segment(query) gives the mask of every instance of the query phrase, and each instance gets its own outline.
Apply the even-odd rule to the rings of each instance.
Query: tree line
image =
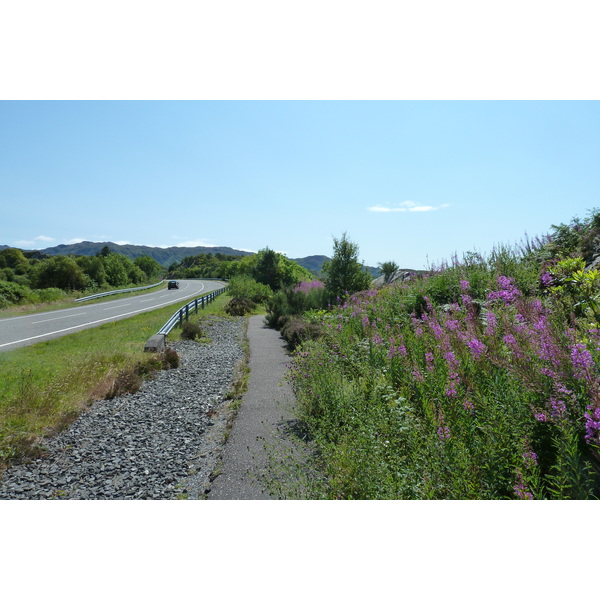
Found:
[[[59,299],[68,293],[86,290],[92,292],[103,289],[123,287],[154,282],[163,275],[164,269],[156,260],[147,256],[142,256],[132,260],[125,256],[111,251],[107,246],[95,256],[47,256],[37,252],[24,252],[19,249],[11,248],[0,251],[0,308],[20,302],[41,302]]]

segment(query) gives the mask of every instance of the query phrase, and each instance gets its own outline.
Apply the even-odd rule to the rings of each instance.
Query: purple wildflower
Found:
[[[466,411],[473,412],[475,408],[475,407],[471,400],[469,399],[465,399],[463,403],[463,407]]]
[[[588,405],[587,408],[587,412],[584,414],[586,431],[585,439],[588,444],[592,444],[600,446],[600,407],[596,407],[595,409]]]
[[[439,438],[441,441],[445,441],[450,438],[450,430],[448,426],[442,425],[438,428],[438,429],[437,433]]]
[[[431,322],[430,325],[436,339],[440,339],[442,337],[443,333],[442,327],[437,323],[435,322]]]
[[[521,472],[517,470],[517,480],[514,485],[513,489],[516,495],[519,499],[526,500],[533,500],[533,494],[529,490],[526,485]]]
[[[497,324],[497,319],[496,315],[492,312],[486,312],[485,319],[486,317],[486,334],[490,336],[494,335]]]
[[[415,379],[416,380],[420,382],[424,382],[424,378],[421,372],[418,368],[415,368],[412,372],[412,374]]]
[[[526,468],[530,468],[536,466],[538,463],[538,458],[536,453],[532,451],[527,451],[522,455],[525,462],[525,466]]]
[[[458,359],[456,357],[452,351],[449,351],[444,354],[444,358],[449,365],[449,366],[458,365],[459,363]]]
[[[554,420],[558,420],[566,415],[567,409],[565,402],[562,400],[554,398],[550,398],[551,415]]]
[[[450,331],[454,331],[458,330],[460,326],[460,322],[457,320],[447,320],[446,322],[446,326]]]
[[[428,371],[430,371],[430,372],[434,370],[434,366],[433,361],[434,361],[434,357],[433,353],[429,352],[427,352],[426,354],[425,352],[425,357]]]
[[[480,359],[487,349],[485,345],[479,339],[473,339],[469,341],[468,340],[467,345],[472,355],[476,359]]]
[[[310,293],[314,289],[324,288],[324,283],[316,279],[311,281],[306,281],[302,282],[295,287],[293,291],[296,293],[298,292],[302,292],[306,294]]]
[[[470,290],[470,285],[469,281],[465,280],[461,280],[460,282],[461,290],[464,292],[466,292]]]
[[[456,383],[455,381],[451,381],[445,391],[445,395],[448,397],[455,397],[459,394],[458,393],[456,389]]]
[[[590,377],[590,373],[594,367],[593,359],[590,353],[584,344],[576,344],[571,349],[571,358],[574,370],[574,376],[578,379],[582,380]]]
[[[547,272],[542,273],[540,277],[540,283],[542,288],[546,288],[552,286],[554,281],[552,276],[549,272],[545,271]]]
[[[499,288],[497,291],[488,293],[488,299],[493,300],[498,299],[503,301],[507,305],[512,304],[521,294],[517,287],[514,284],[514,279],[503,276],[498,276],[497,283]]]

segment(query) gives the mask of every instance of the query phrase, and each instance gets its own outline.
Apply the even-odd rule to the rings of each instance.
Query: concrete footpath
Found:
[[[223,452],[222,466],[207,496],[209,500],[239,500],[277,499],[281,496],[276,490],[281,481],[282,472],[284,480],[294,476],[277,468],[285,463],[297,441],[294,432],[295,417],[293,413],[294,395],[289,384],[285,379],[290,358],[285,349],[285,343],[279,332],[264,325],[264,316],[250,316],[248,324],[248,335],[250,354],[249,364],[250,372],[247,392],[243,396],[240,407]]]

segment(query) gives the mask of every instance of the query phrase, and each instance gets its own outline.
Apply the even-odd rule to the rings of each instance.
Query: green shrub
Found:
[[[13,282],[4,281],[0,281],[0,307],[6,307],[14,304],[30,302],[35,300],[34,296],[30,288]]]
[[[36,294],[40,302],[45,303],[58,301],[63,299],[67,296],[66,292],[58,288],[45,288],[47,289],[36,290]]]
[[[324,309],[328,306],[329,293],[324,287],[313,287],[308,291],[301,291],[301,285],[295,288],[289,288],[285,290],[280,290],[269,299],[266,304],[267,308],[267,313],[265,321],[269,327],[280,328],[284,321],[282,317],[301,315],[308,311]]]
[[[323,335],[323,330],[321,326],[315,323],[311,323],[302,317],[288,317],[281,328],[281,335],[288,343],[290,349],[294,350],[303,343],[309,340],[315,340]]]
[[[256,308],[256,304],[252,300],[244,298],[239,298],[235,297],[225,307],[225,312],[231,316],[243,316],[251,312]]]
[[[249,300],[257,304],[262,303],[272,296],[272,291],[269,286],[255,281],[252,277],[245,275],[241,275],[230,278],[228,289],[228,294],[234,298],[239,299]]]
[[[189,340],[194,340],[202,337],[202,330],[199,324],[193,322],[188,320],[183,323],[182,329],[180,335],[182,339]]]

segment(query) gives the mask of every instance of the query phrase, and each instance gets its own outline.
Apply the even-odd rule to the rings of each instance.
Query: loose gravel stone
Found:
[[[233,381],[236,366],[244,357],[242,345],[244,319],[215,318],[203,321],[203,328],[211,343],[176,341],[170,344],[180,355],[179,368],[159,372],[155,379],[145,381],[137,393],[97,402],[66,430],[45,442],[46,454],[31,463],[10,467],[0,484],[0,499],[170,499],[185,496],[183,481],[202,467],[203,457],[207,457],[206,438],[214,415]]]

